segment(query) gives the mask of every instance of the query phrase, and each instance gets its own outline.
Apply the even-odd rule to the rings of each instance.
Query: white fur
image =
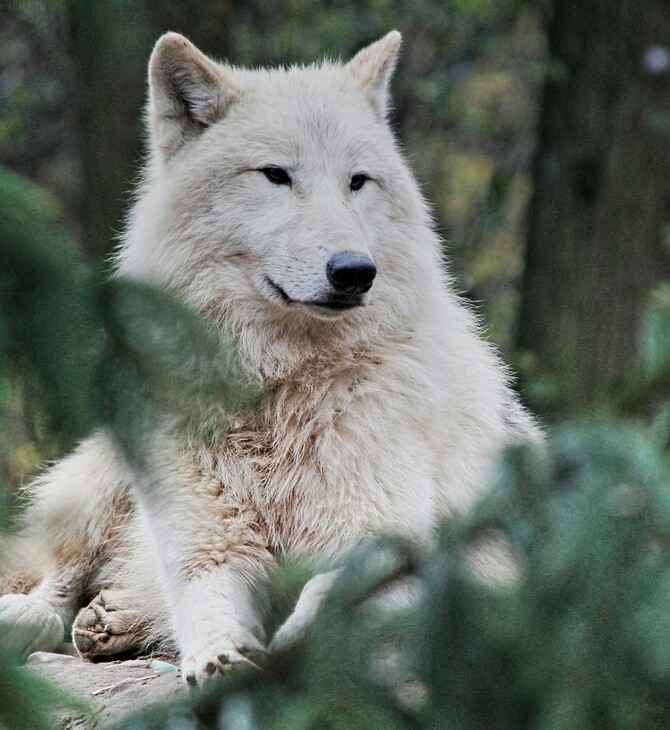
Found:
[[[37,482],[28,520],[46,535],[44,592],[75,566],[70,602],[74,610],[84,588],[91,593],[102,584],[134,589],[153,636],[174,641],[181,652],[185,677],[194,682],[262,650],[263,585],[277,558],[301,556],[322,567],[336,566],[351,547],[381,531],[429,542],[437,520],[468,508],[488,486],[496,454],[506,444],[535,436],[535,427],[509,388],[507,373],[491,346],[481,338],[475,318],[452,289],[442,263],[440,242],[432,229],[428,209],[387,125],[388,86],[400,39],[395,31],[358,54],[349,64],[328,63],[304,68],[245,70],[212,62],[176,33],[159,39],[150,64],[150,160],[117,260],[119,275],[162,285],[205,314],[224,340],[235,342],[249,375],[263,384],[266,394],[261,406],[235,415],[235,427],[204,442],[196,431],[158,433],[148,456],[152,468],[142,475],[130,473],[104,433],[94,436]],[[320,305],[332,294],[325,268],[331,256],[347,249],[373,258],[378,272],[371,290],[351,309],[334,311]],[[309,587],[284,635],[299,635],[314,612],[327,578]],[[290,173],[292,185],[274,185],[259,169],[277,165]],[[362,172],[369,178],[361,190],[350,191],[351,176]],[[285,302],[268,278],[293,301]]]
[[[23,661],[32,653],[38,651],[53,651],[64,641],[64,625],[62,619],[54,610],[52,605],[37,595],[8,594],[0,597],[0,632],[3,637],[3,650]]]

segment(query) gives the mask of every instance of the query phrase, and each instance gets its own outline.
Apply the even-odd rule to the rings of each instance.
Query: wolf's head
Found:
[[[387,121],[388,87],[400,46],[400,34],[395,30],[361,51],[348,63],[251,71],[213,62],[182,36],[170,32],[158,40],[150,61],[148,120],[151,154],[149,170],[119,256],[119,271],[170,286],[241,338],[249,340],[251,330],[264,331],[255,348],[270,347],[298,332],[300,347],[329,335],[343,341],[367,337],[380,328],[405,320],[419,305],[423,292],[438,280],[437,246],[429,228],[426,207],[398,150]]]

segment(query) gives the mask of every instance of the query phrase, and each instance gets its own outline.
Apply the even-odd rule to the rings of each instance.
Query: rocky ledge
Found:
[[[139,659],[92,664],[72,655],[37,652],[28,657],[28,666],[39,675],[52,681],[62,688],[71,696],[83,701],[89,707],[88,711],[71,708],[65,704],[57,709],[53,724],[54,730],[105,730],[113,728],[125,717],[154,703],[170,701],[186,695],[176,666],[172,663],[155,659]]]

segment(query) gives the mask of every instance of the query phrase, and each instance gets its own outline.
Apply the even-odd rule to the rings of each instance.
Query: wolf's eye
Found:
[[[268,166],[260,170],[270,182],[276,185],[286,185],[291,186],[292,182],[291,178],[285,170],[276,166]]]
[[[364,173],[359,173],[352,176],[350,183],[350,190],[355,192],[361,189],[365,184],[368,178]]]

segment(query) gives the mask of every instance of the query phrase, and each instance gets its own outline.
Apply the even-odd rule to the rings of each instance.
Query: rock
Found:
[[[86,662],[72,656],[37,651],[28,658],[27,664],[35,673],[54,682],[73,696],[87,703],[90,707],[89,713],[63,705],[57,709],[53,725],[53,730],[105,730],[114,726],[126,716],[155,703],[173,700],[187,695],[176,667],[171,672],[169,662],[152,659],[94,663]]]

